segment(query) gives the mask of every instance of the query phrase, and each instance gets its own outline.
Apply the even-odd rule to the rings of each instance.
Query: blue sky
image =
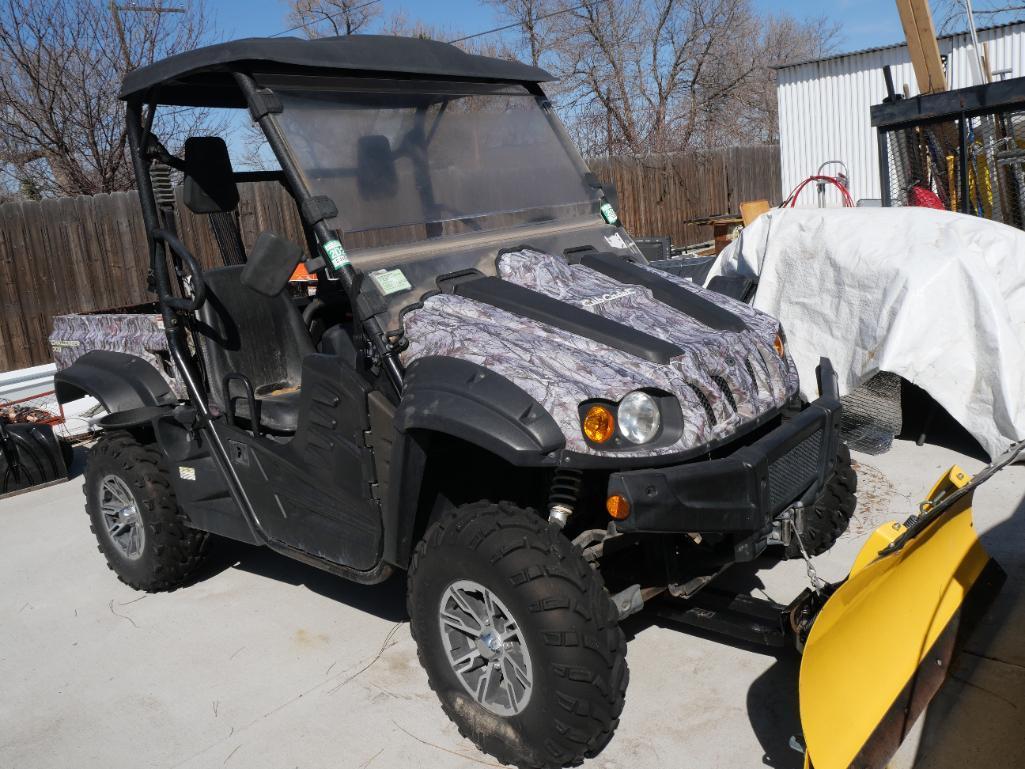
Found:
[[[766,13],[777,13],[782,7],[798,18],[824,16],[841,25],[840,51],[845,51],[900,42],[903,36],[894,0],[836,0],[832,2],[817,0],[792,0],[785,4],[768,0],[753,0]],[[403,9],[409,18],[421,20],[445,28],[457,29],[467,34],[495,27],[501,23],[490,8],[475,0],[432,0],[428,2],[413,0],[379,0],[385,13]],[[235,37],[269,35],[287,28],[285,17],[285,3],[278,0],[209,0],[208,7],[215,15],[222,34],[228,38]]]

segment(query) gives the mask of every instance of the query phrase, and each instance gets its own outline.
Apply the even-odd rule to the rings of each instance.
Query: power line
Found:
[[[479,37],[524,26],[527,22],[517,22],[483,31],[448,41],[451,44],[462,42]],[[609,0],[598,0],[595,3],[585,2],[573,7],[561,9],[532,19],[534,23],[542,21],[561,14],[571,12],[585,8],[592,5],[599,5]]]
[[[369,1],[332,14],[325,14],[321,17],[298,25],[271,35],[268,37],[276,37],[287,34],[290,32],[305,28],[317,23],[328,20],[347,15],[379,2],[381,0],[367,0]]]

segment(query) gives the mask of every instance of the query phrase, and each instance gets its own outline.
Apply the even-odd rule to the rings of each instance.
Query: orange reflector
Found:
[[[629,516],[630,510],[628,501],[623,497],[619,495],[612,495],[607,498],[606,507],[608,514],[613,518],[617,520],[621,520],[625,519]]]
[[[604,443],[612,437],[615,431],[615,420],[610,409],[602,405],[592,405],[587,411],[582,424],[584,434],[589,440],[595,443]]]
[[[785,350],[785,344],[781,333],[777,333],[774,339],[773,344],[774,350],[781,359],[785,358],[786,351]]]

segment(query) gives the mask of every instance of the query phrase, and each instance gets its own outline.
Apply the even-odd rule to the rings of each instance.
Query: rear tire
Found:
[[[414,554],[409,574],[407,602],[419,658],[444,710],[463,736],[500,761],[523,769],[552,768],[574,764],[598,754],[611,739],[623,708],[628,677],[624,636],[618,625],[618,615],[599,574],[588,565],[577,548],[534,512],[507,503],[479,502],[453,510],[429,528]],[[453,591],[463,591],[461,600],[487,619],[486,606],[497,607],[494,619],[481,624],[470,611],[459,615],[472,627],[489,629],[475,638],[473,630],[463,639],[451,623],[452,608],[466,604],[453,601]],[[530,675],[518,678],[513,667],[510,688],[503,695],[508,654]],[[477,657],[457,668],[454,658],[465,652],[472,658],[475,642]],[[485,680],[489,663],[498,669],[492,686]],[[500,638],[514,639],[489,647],[496,627]],[[476,687],[467,681],[478,675]]]
[[[835,469],[815,501],[805,512],[805,525],[801,535],[801,540],[809,556],[819,555],[829,550],[847,529],[856,507],[857,475],[853,467],[849,447],[840,442]],[[802,554],[798,542],[794,538],[786,548],[786,558],[800,558]]]
[[[206,551],[208,534],[186,526],[180,514],[169,476],[164,467],[162,455],[153,444],[141,442],[128,432],[104,432],[89,452],[85,468],[83,489],[91,528],[109,568],[126,584],[136,589],[150,592],[172,590],[182,585],[201,563]]]

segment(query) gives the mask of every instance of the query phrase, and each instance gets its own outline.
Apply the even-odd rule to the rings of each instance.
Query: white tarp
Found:
[[[1025,439],[1025,232],[980,218],[923,208],[860,208],[852,209],[775,209],[757,219],[720,255],[709,275],[756,275],[759,283],[753,306],[780,318],[801,377],[802,395],[817,398],[815,371],[820,356],[829,356],[838,374],[841,395],[847,394],[880,370],[895,373],[924,389],[978,440],[991,457],[1000,453],[1013,441]]]

